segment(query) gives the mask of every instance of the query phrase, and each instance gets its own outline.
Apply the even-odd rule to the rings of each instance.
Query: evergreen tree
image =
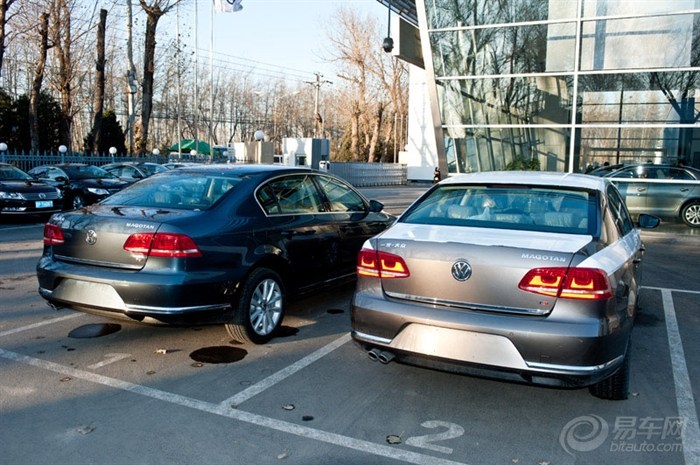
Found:
[[[40,135],[40,153],[56,151],[60,143],[60,125],[61,119],[59,103],[52,96],[47,93],[42,91],[39,98],[39,109],[38,116],[41,129]],[[7,145],[18,152],[30,153],[31,149],[31,144],[29,124],[29,98],[26,94],[21,96],[14,102],[13,109],[13,115],[14,125],[11,136]]]
[[[102,125],[102,136],[97,155],[104,155],[109,154],[109,149],[114,146],[117,150],[117,154],[127,154],[127,150],[125,142],[125,134],[120,124],[117,119],[114,111],[108,110],[103,114]],[[94,135],[92,131],[86,137],[84,141],[84,150],[86,154],[91,153],[94,139]]]

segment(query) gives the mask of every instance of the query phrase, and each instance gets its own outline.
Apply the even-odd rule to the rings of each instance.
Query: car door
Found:
[[[310,174],[295,174],[277,177],[258,189],[257,198],[271,222],[276,243],[282,248],[292,268],[292,278],[298,292],[303,292],[318,284],[334,279],[338,273],[338,265],[337,228],[329,216],[322,214],[324,207],[323,200]]]
[[[636,230],[622,199],[619,195],[617,190],[610,186],[607,190],[608,211],[612,222],[608,227],[606,235],[611,246],[619,242],[627,245],[623,247],[615,247],[616,254],[620,256],[627,255],[624,263],[616,269],[612,270],[615,280],[618,284],[616,293],[617,311],[622,317],[626,315],[630,316],[636,302],[642,278],[642,261],[644,249],[638,229]]]
[[[630,213],[635,216],[646,211],[649,185],[647,178],[649,174],[645,166],[641,165],[639,166],[632,166],[616,172],[611,175],[611,179],[617,187]]]
[[[366,240],[384,230],[387,226],[384,216],[380,216],[376,213],[370,212],[369,207],[364,199],[353,188],[336,178],[324,175],[317,175],[315,178],[326,198],[328,211],[326,215],[338,229],[338,235],[337,239],[339,254],[338,259],[339,275],[353,275],[356,269],[357,255],[363,244]]]
[[[663,217],[675,217],[680,213],[680,208],[693,192],[693,184],[686,181],[692,181],[693,179],[689,174],[682,169],[673,167],[658,167],[656,171],[657,176],[649,182],[647,193],[647,197],[645,208],[647,213],[654,214]]]

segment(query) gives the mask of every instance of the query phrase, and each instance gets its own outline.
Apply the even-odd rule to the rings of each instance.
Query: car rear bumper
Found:
[[[573,312],[562,311],[563,318],[556,318],[556,310],[547,316],[523,316],[464,311],[392,300],[363,292],[354,296],[351,311],[353,339],[366,350],[376,349],[388,352],[391,358],[408,363],[476,375],[483,377],[562,387],[581,387],[593,384],[612,375],[622,364],[631,329],[631,322],[624,320],[611,321],[607,318],[586,317],[576,321],[569,318]]]
[[[102,268],[88,271],[89,267],[80,266],[80,274],[76,273],[77,268],[70,264],[60,263],[42,258],[37,267],[40,295],[55,307],[65,307],[84,312],[117,317],[122,316],[139,321],[150,318],[166,323],[192,323],[200,321],[226,320],[226,312],[230,309],[237,281],[234,276],[220,272],[195,272],[149,273],[120,270],[106,270]]]

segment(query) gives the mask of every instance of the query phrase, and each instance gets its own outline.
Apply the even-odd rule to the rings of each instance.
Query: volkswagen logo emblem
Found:
[[[38,197],[41,199],[45,199],[46,198],[46,194],[44,193],[39,193]]]
[[[86,235],[85,241],[90,245],[94,245],[97,241],[97,233],[93,230],[87,230]]]
[[[470,264],[466,260],[462,259],[458,259],[452,266],[451,273],[454,279],[461,282],[468,280],[472,274],[472,268]]]

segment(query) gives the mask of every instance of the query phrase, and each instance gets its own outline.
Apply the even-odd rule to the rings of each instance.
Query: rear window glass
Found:
[[[74,180],[89,179],[101,179],[114,178],[114,175],[101,168],[92,165],[84,166],[75,165],[73,166],[64,166],[62,168],[69,178]]]
[[[215,203],[239,183],[241,179],[236,177],[189,173],[185,176],[163,174],[147,178],[112,195],[103,201],[102,204],[110,205],[184,209],[191,210],[205,210]]]
[[[437,188],[404,214],[400,221],[406,223],[419,224],[448,225],[567,233],[572,234],[590,234],[596,218],[595,195],[585,191],[544,187],[526,187],[467,185],[445,185]]]
[[[7,165],[2,165],[0,168],[0,180],[30,180],[33,178],[19,169],[13,166]]]

